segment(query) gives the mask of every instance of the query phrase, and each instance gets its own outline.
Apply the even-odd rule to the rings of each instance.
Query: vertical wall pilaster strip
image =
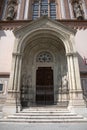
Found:
[[[61,13],[62,19],[66,19],[65,8],[64,4],[64,0],[60,0],[61,9]]]
[[[73,10],[70,0],[68,0],[69,7],[70,13],[70,15],[71,19],[74,19]]]
[[[73,90],[76,90],[76,85],[75,74],[75,70],[74,65],[73,56],[71,54],[70,58],[70,62],[71,70],[71,74],[72,84]]]
[[[10,77],[9,81],[8,90],[14,90],[14,83],[15,71],[16,61],[16,57],[17,56],[13,55],[12,60],[11,70]]]
[[[5,19],[6,12],[7,6],[7,0],[5,0],[5,4],[3,13],[2,18],[3,19]]]
[[[21,11],[20,12],[21,6],[21,0],[19,0],[18,5],[17,14],[17,18],[15,19],[19,20],[20,13]]]
[[[48,0],[48,17],[50,17],[50,0]]]
[[[28,15],[28,19],[31,20],[32,20],[32,5],[33,1],[29,0],[29,4],[28,13],[29,11]]]
[[[85,1],[86,8],[87,10],[87,0],[83,0]]]
[[[60,1],[61,0],[57,0],[56,5],[56,10],[57,14],[56,18],[59,19],[61,19],[61,9],[60,4],[61,6]]]
[[[19,66],[18,68],[19,64],[19,55],[16,55],[16,63],[15,70],[14,83],[14,90],[17,90],[18,85],[17,80],[18,82],[18,72]]]
[[[82,4],[84,13],[85,19],[87,19],[87,9],[85,1],[83,0]]]
[[[20,16],[20,20],[23,20],[24,18],[24,14],[25,4],[26,0],[21,0],[22,2],[21,3]]]
[[[25,7],[24,15],[24,19],[28,19],[28,15],[29,5],[29,0],[26,0]]]
[[[71,72],[71,71],[70,58],[70,56],[67,56],[67,60],[68,70],[68,85],[70,92],[73,88],[72,87],[72,85]]]
[[[68,0],[65,1],[65,0],[64,1],[65,9],[66,15],[66,19],[70,19],[70,13]]]
[[[18,86],[17,90],[20,91],[20,86],[21,88],[20,84],[21,86],[21,73],[22,69],[21,71],[22,63],[22,55],[20,55],[19,62],[19,68],[18,72],[19,70],[18,77]]]
[[[82,90],[81,86],[80,75],[79,65],[77,56],[75,54],[74,58],[74,62],[75,70],[75,74],[76,78],[75,76],[77,86],[77,90]]]

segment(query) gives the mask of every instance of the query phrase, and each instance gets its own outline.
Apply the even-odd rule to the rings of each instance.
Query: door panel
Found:
[[[39,104],[53,104],[54,100],[54,96],[53,83],[53,69],[52,71],[51,67],[39,67],[36,73],[36,103]]]

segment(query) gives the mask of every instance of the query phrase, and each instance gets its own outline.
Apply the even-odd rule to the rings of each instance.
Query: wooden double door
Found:
[[[40,104],[46,105],[50,105],[54,103],[54,94],[53,79],[53,71],[51,67],[38,67],[38,70],[36,72],[36,103],[42,105]]]

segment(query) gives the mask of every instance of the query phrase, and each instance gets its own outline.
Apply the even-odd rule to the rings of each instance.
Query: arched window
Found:
[[[45,15],[53,19],[56,19],[56,5],[55,0],[34,0],[32,8],[33,12],[32,10],[32,19],[35,19],[41,16],[44,16]]]
[[[51,0],[50,5],[50,18],[55,19],[56,19],[56,5],[55,0]]]
[[[53,62],[53,55],[52,57],[51,53],[47,52],[42,52],[38,54],[36,60],[36,62],[43,62],[41,63],[46,62]]]
[[[34,19],[38,18],[39,10],[39,1],[37,0],[35,0],[33,4],[33,15],[32,19]]]

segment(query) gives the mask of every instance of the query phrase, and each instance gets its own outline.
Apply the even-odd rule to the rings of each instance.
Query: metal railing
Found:
[[[61,94],[68,94],[69,92],[68,88],[65,88],[65,89],[60,86],[51,86],[53,85],[49,86],[51,85],[45,86],[37,86],[33,87],[25,85],[24,87],[22,84],[20,92],[20,98],[21,110],[23,107],[27,107],[28,105],[29,100],[30,102],[35,104],[36,103],[45,104],[43,103],[51,104],[52,103],[53,105],[54,99],[54,95],[58,96],[56,95]],[[32,100],[31,99],[31,95],[35,95],[36,101],[36,102]],[[29,90],[34,88],[35,88],[36,88],[36,92],[33,90]],[[56,92],[54,92],[54,88],[56,87],[57,88]]]

